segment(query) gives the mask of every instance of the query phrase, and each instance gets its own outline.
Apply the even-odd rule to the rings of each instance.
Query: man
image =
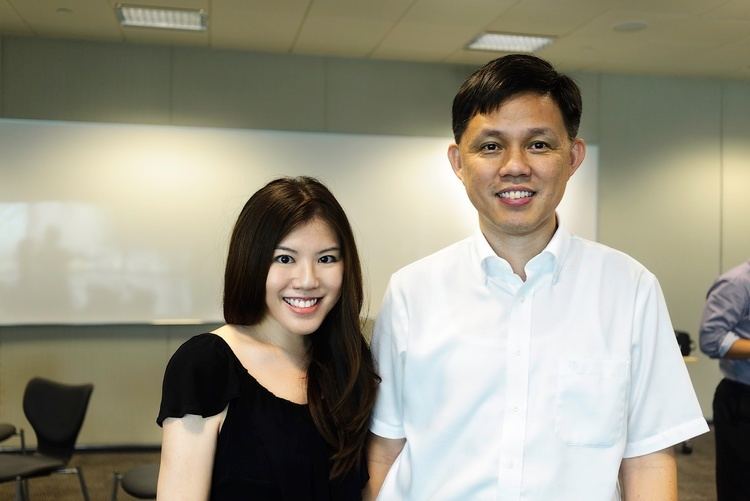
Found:
[[[455,142],[447,152],[451,164],[478,213],[480,232],[400,270],[391,279],[375,329],[373,349],[382,381],[371,427],[367,497],[385,500],[472,500],[607,501],[618,498],[618,473],[626,499],[669,501],[676,499],[676,468],[671,446],[707,430],[675,339],[661,291],[654,276],[625,254],[570,235],[559,223],[555,212],[569,179],[584,159],[585,144],[577,135],[581,111],[581,94],[573,81],[555,71],[546,61],[527,55],[510,55],[488,63],[465,82],[452,103]]]
[[[721,275],[709,289],[703,314],[700,332],[700,349],[712,358],[720,358],[720,367],[724,377],[716,389],[713,404],[716,456],[716,481],[718,501],[750,501],[750,484],[747,480],[747,474],[750,469],[750,260]]]

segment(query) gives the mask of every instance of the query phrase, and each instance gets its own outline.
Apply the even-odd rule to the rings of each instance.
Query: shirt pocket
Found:
[[[564,359],[558,362],[558,373],[556,395],[555,430],[558,437],[565,443],[572,446],[609,447],[615,444],[623,435],[625,428],[629,374],[629,360],[598,360]]]

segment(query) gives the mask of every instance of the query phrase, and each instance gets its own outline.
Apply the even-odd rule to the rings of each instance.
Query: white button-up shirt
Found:
[[[525,283],[493,251],[480,232],[400,270],[391,279],[376,326],[372,346],[382,381],[371,427],[372,432],[386,438],[406,438],[406,444],[383,484],[379,500],[473,500],[604,501],[618,499],[617,476],[622,458],[648,454],[708,431],[677,344],[662,294],[654,276],[633,259],[618,251],[570,235],[560,227],[544,251],[527,263]]]

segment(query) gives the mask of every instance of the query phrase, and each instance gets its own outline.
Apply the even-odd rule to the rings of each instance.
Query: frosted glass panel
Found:
[[[140,323],[177,320],[219,321],[224,258],[230,229],[247,197],[268,181],[282,175],[313,175],[327,184],[344,206],[354,227],[365,269],[371,316],[376,313],[390,274],[400,267],[473,232],[477,218],[444,154],[451,139],[220,129],[12,120],[0,120],[0,324],[75,323]],[[590,148],[590,159],[573,178],[566,201],[560,211],[565,224],[583,236],[594,239],[596,196],[596,153]]]

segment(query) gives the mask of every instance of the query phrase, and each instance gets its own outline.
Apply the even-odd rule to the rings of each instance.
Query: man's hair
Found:
[[[378,383],[370,351],[363,335],[360,314],[364,299],[361,267],[353,233],[343,209],[330,191],[316,179],[308,177],[275,179],[253,194],[242,209],[231,235],[225,273],[223,311],[227,324],[255,325],[261,322],[267,313],[266,296],[266,281],[276,247],[282,239],[295,229],[316,219],[324,221],[336,235],[342,256],[343,276],[340,297],[317,330],[310,334],[309,363],[307,374],[307,397],[310,412],[317,429],[333,449],[331,476],[336,477],[349,471],[362,460]]]
[[[572,139],[577,136],[582,110],[582,102],[579,88],[571,78],[556,71],[550,63],[535,56],[518,54],[511,54],[491,61],[473,73],[463,84],[454,98],[452,109],[452,124],[455,141],[458,144],[470,120],[477,114],[486,114],[494,112],[508,99],[522,93],[531,92],[550,97],[557,105],[560,110],[568,136]]]

